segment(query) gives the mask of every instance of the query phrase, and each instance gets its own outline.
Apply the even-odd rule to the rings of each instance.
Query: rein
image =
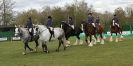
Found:
[[[43,30],[40,32],[38,33],[41,33],[47,30],[46,28],[45,30]]]

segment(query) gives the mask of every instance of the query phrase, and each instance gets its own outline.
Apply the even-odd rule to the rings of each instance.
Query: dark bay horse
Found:
[[[74,29],[69,25],[65,22],[64,21],[60,23],[62,24],[60,25],[63,30],[64,30],[65,34],[66,40],[68,41],[67,44],[71,44],[70,43],[68,40],[71,36],[76,36],[77,39],[74,45],[76,45],[80,43],[81,45],[82,43],[80,39],[80,33],[82,33],[83,32],[81,28],[79,26],[75,26]],[[68,46],[69,46],[70,45],[68,45]]]
[[[33,39],[31,36],[27,28],[17,27],[15,29],[15,33],[16,35],[14,36],[20,36],[20,37],[24,44],[24,51],[25,52],[21,53],[25,55],[26,53],[26,49],[28,48],[32,53],[33,49],[31,48],[30,48],[28,44],[29,44],[29,42],[35,41],[36,45],[36,48],[34,49],[37,49],[38,45],[39,46],[38,42],[39,36],[36,34],[34,34]],[[35,29],[34,31],[36,31]],[[32,39],[32,40],[31,41],[31,39]],[[36,51],[36,50],[35,50],[35,51]]]
[[[100,41],[102,42],[99,44],[104,44],[104,39],[103,35],[104,31],[104,26],[101,24],[96,24],[96,31],[97,35],[101,35],[99,36],[101,37],[98,36],[97,38],[97,42],[101,42]]]
[[[82,25],[83,30],[85,34],[85,40],[88,45],[88,46],[92,47],[94,43],[95,45],[96,43],[96,38],[97,40],[96,33],[96,29],[95,28],[91,23],[83,22]],[[88,37],[90,37],[89,41],[88,42]],[[95,41],[93,43],[92,39],[93,40]],[[94,37],[95,38],[93,38],[93,37]]]
[[[115,33],[116,34],[116,38],[115,42],[118,42],[119,41],[118,34],[120,34],[120,41],[121,41],[123,37],[122,34],[122,28],[117,26],[117,25],[112,26],[114,25],[112,24],[111,23],[110,30],[111,30],[110,33],[111,33],[110,42],[114,41],[113,40],[112,34]]]

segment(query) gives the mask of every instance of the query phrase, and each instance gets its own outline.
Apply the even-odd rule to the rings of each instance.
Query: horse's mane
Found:
[[[19,30],[22,30],[20,31],[28,33],[28,30],[26,28],[20,27]]]
[[[47,28],[47,26],[45,25],[38,25],[38,27],[42,27]]]

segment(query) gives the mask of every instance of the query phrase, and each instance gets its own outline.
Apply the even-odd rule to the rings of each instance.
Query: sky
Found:
[[[70,4],[74,3],[75,0],[12,0],[15,2],[14,9],[12,10],[19,12],[25,11],[30,9],[34,9],[41,10],[43,7],[48,6],[52,7],[57,6],[63,7],[63,6],[67,4]],[[127,6],[129,5],[133,5],[133,0],[84,0],[87,4],[88,2],[88,6],[93,5],[94,9],[98,12],[102,12],[106,11],[113,12],[114,10],[115,9],[119,7],[122,7],[123,9]],[[77,0],[79,2],[83,0]]]

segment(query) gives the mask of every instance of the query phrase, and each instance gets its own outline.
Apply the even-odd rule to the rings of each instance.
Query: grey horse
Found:
[[[22,27],[20,27],[19,28],[17,27],[15,28],[15,36],[20,36],[20,37],[24,44],[24,52],[23,53],[25,55],[26,54],[26,50],[28,48],[32,53],[33,49],[29,47],[29,45],[28,44],[29,42],[35,41],[36,44],[36,49],[37,49],[37,47],[39,46],[38,39],[39,39],[39,37],[36,32],[33,32],[36,33],[36,34],[33,35],[33,38],[31,38],[31,35],[29,34],[29,31],[27,30],[27,28],[22,28]],[[34,29],[34,31],[37,31]],[[32,39],[32,40],[31,40]]]

